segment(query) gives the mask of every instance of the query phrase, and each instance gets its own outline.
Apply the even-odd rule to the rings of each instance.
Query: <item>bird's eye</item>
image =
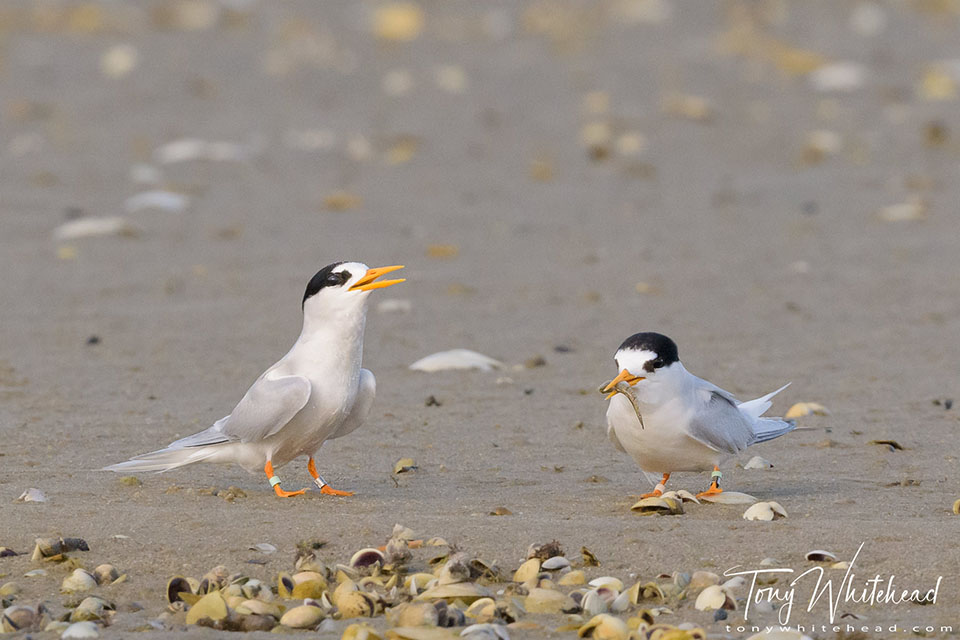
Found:
[[[341,284],[343,280],[341,274],[334,273],[327,276],[326,282],[330,285],[337,285]]]
[[[658,358],[654,360],[653,365],[656,370],[656,368],[660,368],[664,365],[664,361],[660,358]]]

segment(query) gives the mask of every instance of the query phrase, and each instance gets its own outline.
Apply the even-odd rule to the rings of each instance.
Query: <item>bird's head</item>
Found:
[[[326,315],[340,311],[346,312],[362,310],[370,291],[391,286],[405,281],[404,279],[378,280],[380,276],[404,268],[400,265],[375,268],[370,268],[365,264],[357,262],[338,262],[329,265],[318,271],[309,282],[305,291],[302,305],[305,314],[315,314]]]
[[[623,381],[632,386],[640,385],[644,386],[666,375],[675,368],[671,365],[679,362],[677,347],[673,340],[662,334],[651,332],[633,334],[621,344],[614,357],[618,375],[600,390],[609,394],[607,398],[612,397],[618,384]]]

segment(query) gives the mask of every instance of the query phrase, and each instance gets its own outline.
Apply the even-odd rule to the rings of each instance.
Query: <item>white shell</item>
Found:
[[[474,351],[460,348],[434,353],[418,360],[408,367],[412,370],[430,372],[434,372],[450,370],[464,370],[475,369],[487,371],[502,367],[504,363]]]
[[[127,213],[135,213],[146,210],[157,210],[174,213],[182,212],[189,206],[190,200],[188,196],[178,193],[162,190],[152,190],[139,193],[127,199],[124,205]]]
[[[765,469],[772,468],[773,464],[764,458],[760,456],[754,456],[745,464],[743,468],[747,470],[752,469]]]
[[[66,593],[75,592],[82,592],[94,589],[98,584],[94,576],[89,572],[83,569],[79,568],[62,580],[61,591]]]
[[[566,568],[571,566],[570,561],[561,556],[554,556],[544,561],[541,566],[541,569],[551,571]]]
[[[94,622],[88,621],[85,621],[72,624],[65,629],[60,637],[63,640],[80,640],[98,638],[100,634],[97,626]]]
[[[584,595],[581,601],[581,607],[585,615],[594,616],[607,612],[609,608],[608,603],[598,594],[596,590],[591,590]]]
[[[724,588],[718,585],[713,585],[704,589],[699,595],[695,603],[696,609],[702,611],[709,611],[724,608],[735,608],[735,601]]]
[[[782,518],[788,517],[786,511],[778,502],[759,502],[753,505],[745,511],[742,517],[747,520],[756,521],[771,521],[779,517]]]
[[[726,491],[713,495],[705,495],[700,497],[701,501],[719,504],[750,504],[756,502],[757,498],[748,494],[737,492]]]
[[[278,549],[274,545],[267,543],[258,543],[249,547],[250,550],[258,551],[264,554],[270,554],[275,553]]]
[[[609,576],[594,578],[588,584],[593,587],[607,587],[615,590],[619,592],[623,589],[623,582],[617,578]]]
[[[29,488],[17,498],[16,502],[35,502],[42,503],[47,501],[46,497],[41,490],[34,488]]]
[[[790,419],[812,415],[819,415],[824,416],[829,415],[829,411],[821,404],[814,402],[801,402],[795,404],[789,408],[784,417]]]
[[[132,231],[132,228],[124,218],[117,216],[101,216],[97,217],[89,217],[72,220],[56,227],[53,232],[54,240],[68,240],[91,237],[113,235],[118,235]]]
[[[484,623],[471,625],[463,629],[459,636],[475,640],[510,640],[509,634],[506,626],[498,624]]]
[[[814,550],[807,553],[805,557],[808,561],[825,562],[833,562],[837,560],[837,557],[831,552],[824,550]]]

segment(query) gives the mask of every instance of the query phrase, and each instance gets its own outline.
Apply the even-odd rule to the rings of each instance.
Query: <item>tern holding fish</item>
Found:
[[[278,497],[302,495],[306,490],[284,491],[273,470],[302,455],[309,455],[308,470],[322,493],[334,495],[352,495],[331,488],[317,472],[314,459],[324,441],[349,434],[363,423],[373,403],[376,386],[374,375],[361,367],[367,301],[370,291],[400,283],[404,279],[376,280],[381,276],[404,267],[398,266],[370,268],[359,262],[339,262],[324,267],[310,280],[303,298],[303,327],[299,337],[287,354],[258,378],[230,414],[203,431],[176,441],[164,448],[105,468],[117,472],[165,471],[200,461],[237,464],[252,472],[263,470]]]
[[[771,405],[770,399],[789,385],[756,399],[740,403],[728,392],[688,372],[680,361],[676,344],[667,336],[651,331],[630,336],[619,347],[614,358],[619,374],[599,390],[610,400],[607,412],[607,433],[616,448],[631,455],[651,481],[655,481],[654,473],[662,473],[662,478],[653,491],[642,497],[661,496],[671,473],[679,471],[712,471],[711,487],[697,496],[721,494],[719,462],[749,446],[776,438],[795,428],[795,423],[777,418],[761,418]]]

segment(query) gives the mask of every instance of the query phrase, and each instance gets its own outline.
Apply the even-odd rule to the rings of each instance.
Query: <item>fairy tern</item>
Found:
[[[285,356],[269,368],[256,380],[230,414],[203,431],[177,440],[166,447],[105,468],[115,472],[165,471],[201,461],[238,464],[252,473],[262,469],[279,497],[302,495],[306,490],[284,491],[273,470],[302,455],[309,455],[308,470],[322,493],[333,495],[353,495],[330,487],[316,470],[314,457],[326,440],[345,436],[359,427],[366,418],[375,396],[375,378],[369,370],[361,368],[363,339],[368,297],[371,291],[401,283],[405,279],[377,280],[381,276],[404,267],[398,266],[371,268],[359,262],[336,262],[318,271],[308,283],[302,302],[303,327],[297,340]]]
[[[711,487],[698,496],[721,494],[719,463],[725,459],[742,451],[749,446],[776,438],[795,428],[795,423],[777,418],[760,418],[771,406],[770,399],[789,385],[756,399],[740,403],[729,392],[688,372],[680,361],[676,344],[667,336],[652,332],[642,332],[629,337],[619,347],[614,358],[619,373],[613,380],[601,387],[601,392],[608,394],[607,433],[616,448],[629,454],[653,483],[656,479],[655,472],[663,474],[654,491],[642,497],[661,496],[672,471],[712,471]]]

